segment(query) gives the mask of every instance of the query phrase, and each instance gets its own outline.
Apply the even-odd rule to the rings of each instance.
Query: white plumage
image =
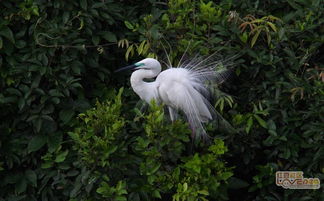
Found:
[[[149,104],[153,98],[158,103],[163,103],[168,106],[170,117],[172,121],[176,119],[179,110],[183,111],[186,116],[192,130],[193,135],[197,137],[206,137],[207,135],[202,124],[213,118],[214,108],[212,107],[207,99],[209,92],[205,82],[211,81],[218,83],[223,81],[227,75],[226,68],[218,69],[222,66],[221,62],[209,62],[208,58],[204,60],[199,58],[196,58],[187,63],[183,64],[178,67],[169,67],[168,69],[161,72],[161,64],[155,59],[149,57],[130,66],[123,68],[117,71],[133,68],[137,70],[131,74],[131,85],[136,94],[143,100]],[[151,82],[144,81],[145,78],[156,78],[155,81]]]

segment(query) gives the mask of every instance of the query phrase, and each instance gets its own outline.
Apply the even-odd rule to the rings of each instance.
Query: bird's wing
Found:
[[[203,127],[202,123],[213,118],[209,110],[204,97],[188,82],[186,82],[190,80],[179,80],[171,79],[160,84],[158,90],[160,98],[165,104],[172,108],[182,110],[185,114],[192,129],[199,135],[205,136],[207,135]]]

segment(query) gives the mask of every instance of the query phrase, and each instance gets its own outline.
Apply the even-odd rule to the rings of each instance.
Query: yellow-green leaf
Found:
[[[273,23],[269,22],[266,23],[271,27],[274,32],[277,32],[277,28],[276,27]]]
[[[253,47],[257,40],[261,31],[260,28],[253,37],[251,41],[251,47]]]
[[[133,50],[134,51],[133,49],[134,45],[133,44],[129,46],[125,54],[125,58],[127,62],[130,54],[132,55]]]
[[[144,42],[143,40],[137,49],[139,55],[141,55],[142,51],[143,53],[144,46],[146,42],[146,40],[144,40]]]
[[[134,27],[130,22],[126,21],[124,23],[127,28],[132,30],[133,28],[134,30]]]
[[[246,133],[249,133],[251,128],[253,124],[253,120],[252,117],[249,117],[248,121],[247,119],[247,125],[245,129]]]
[[[256,114],[254,114],[255,119],[258,121],[258,122],[263,128],[267,128],[267,124],[266,123],[261,117]]]
[[[198,193],[204,195],[208,196],[209,194],[210,193],[206,190],[199,190]]]
[[[64,161],[69,151],[67,150],[61,153],[56,156],[55,161],[56,163],[60,163]]]
[[[184,183],[183,186],[183,192],[186,192],[188,188],[188,184],[186,183]]]

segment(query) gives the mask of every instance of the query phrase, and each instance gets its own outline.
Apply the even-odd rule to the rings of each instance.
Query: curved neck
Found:
[[[153,99],[157,99],[158,96],[156,82],[146,82],[142,79],[147,78],[153,78],[157,76],[160,72],[160,70],[154,70],[156,71],[150,70],[138,70],[134,72],[133,72],[131,76],[131,85],[136,94],[140,96],[141,99],[146,101],[148,104]]]
[[[147,70],[139,69],[132,73],[131,78],[131,83],[132,87],[137,87],[135,86],[142,84],[147,82],[143,81],[144,78],[154,78],[161,72],[159,71]]]

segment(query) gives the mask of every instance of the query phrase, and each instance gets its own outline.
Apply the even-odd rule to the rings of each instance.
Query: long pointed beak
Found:
[[[133,69],[138,66],[134,65],[136,64],[131,64],[133,65],[129,65],[125,67],[120,68],[114,71],[115,73],[127,70]]]

